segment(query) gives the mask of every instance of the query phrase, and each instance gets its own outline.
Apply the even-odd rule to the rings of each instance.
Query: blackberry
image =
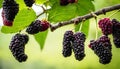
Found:
[[[12,37],[11,44],[10,42],[9,48],[11,51],[16,60],[20,61],[18,62],[23,62],[27,60],[28,57],[27,56],[24,52],[25,46],[29,39],[27,35],[23,34],[16,34],[16,35]]]
[[[120,37],[120,22],[115,19],[112,20],[113,26],[113,30],[112,35],[116,37]]]
[[[120,48],[120,38],[114,37],[113,39],[114,45],[115,43],[116,48]]]
[[[69,4],[68,0],[60,0],[60,4],[61,6],[65,6]]]
[[[112,20],[113,26],[113,32],[112,33],[113,37],[113,41],[116,47],[119,48],[120,48],[120,22],[115,19]]]
[[[41,21],[39,20],[35,20],[37,21],[34,21],[30,24],[26,30],[27,33],[31,34],[35,34],[39,32],[41,28],[42,24],[41,26]]]
[[[101,41],[103,45],[101,46],[104,46],[110,50],[111,52],[112,46],[112,45],[110,41],[110,38],[107,36],[104,35],[99,38],[100,43]]]
[[[5,18],[4,11],[2,9],[2,14],[3,24],[6,26],[12,26],[13,25],[13,21],[8,20]]]
[[[33,3],[35,3],[35,0],[24,0],[24,1],[26,5],[26,6],[31,7],[32,7]]]
[[[106,45],[102,43],[104,42],[102,41],[98,39],[99,40],[94,41],[96,40],[92,40],[90,43],[89,47],[91,47],[91,48],[94,52],[99,58],[99,62],[103,64],[107,64],[110,63],[110,62],[112,58],[112,54],[110,50],[105,46],[103,45]]]
[[[105,19],[101,19],[98,23],[100,28],[101,28],[102,32],[104,35],[108,35],[112,33],[112,25],[113,27],[112,22],[109,18],[103,18]]]
[[[79,61],[83,59],[85,57],[84,50],[84,43],[86,38],[84,37],[86,37],[84,33],[80,32],[82,33],[78,32],[75,34],[74,35],[73,48],[73,52],[74,52],[76,60],[80,60]]]
[[[15,17],[19,10],[19,5],[13,0],[4,0],[3,3],[3,13],[4,11],[3,17],[4,15],[3,19],[9,20],[7,21],[13,21]],[[3,21],[4,21],[5,20],[3,20]]]
[[[27,33],[32,34],[36,34],[36,33],[44,31],[48,29],[49,27],[49,22],[48,22],[44,20],[40,20],[42,21],[38,20],[37,20],[35,21],[34,21],[30,24],[26,30]]]
[[[72,46],[73,36],[73,32],[71,31],[66,31],[64,35],[63,42],[63,48],[62,53],[64,57],[68,57],[71,56],[72,52]]]

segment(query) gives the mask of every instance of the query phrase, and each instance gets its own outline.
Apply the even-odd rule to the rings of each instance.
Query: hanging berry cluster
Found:
[[[101,19],[98,23],[99,27],[101,30],[103,34],[100,38],[96,40],[92,40],[90,41],[89,48],[91,48],[94,52],[99,58],[99,62],[103,64],[107,64],[110,63],[110,62],[112,58],[112,45],[110,41],[110,37],[109,39],[108,35],[112,34],[113,38],[113,41],[116,47],[116,48],[120,48],[120,43],[119,45],[120,41],[119,42],[120,38],[120,35],[119,37],[120,31],[119,33],[120,26],[120,22],[115,19],[110,20],[109,18],[103,18],[105,19]]]
[[[105,19],[101,19],[98,23],[99,27],[101,30],[103,34],[101,37],[96,40],[91,40],[89,46],[90,50],[91,48],[93,52],[94,50],[94,52],[99,58],[99,62],[102,64],[107,64],[111,62],[112,56],[112,45],[110,41],[110,38],[107,36],[111,34],[113,35],[113,41],[116,47],[116,48],[120,48],[120,29],[119,31],[120,27],[120,22],[115,19],[110,20],[109,18],[103,18]],[[72,48],[75,55],[76,60],[80,60],[79,61],[83,59],[85,57],[84,50],[84,44],[86,37],[85,39],[85,34],[77,32],[76,34],[72,34],[74,33],[71,31],[66,31],[64,35],[63,42],[63,49],[62,53],[64,57],[69,57],[71,55],[72,51]]]
[[[3,20],[3,24],[7,26],[12,26],[13,24],[14,19],[17,14],[19,10],[19,5],[13,0],[4,0],[3,5],[2,16]]]
[[[101,19],[98,23],[99,27],[101,30],[103,35],[99,38],[95,40],[91,40],[89,46],[89,48],[98,56],[100,64],[107,64],[111,62],[112,56],[112,45],[108,36],[108,35],[112,34],[113,38],[113,43],[115,44],[116,48],[120,48],[120,22],[115,19],[110,20],[109,18],[103,18],[105,19]],[[79,61],[83,60],[86,55],[85,54],[85,44],[84,44],[86,39],[86,35],[85,34],[81,32],[77,32],[75,33],[72,31],[66,31],[64,35],[63,42],[63,48],[62,53],[64,57],[69,57],[73,54],[71,53],[74,52],[75,59]],[[10,43],[9,48],[12,54],[15,58],[16,60],[20,62],[24,62],[26,61],[28,57],[25,53],[25,46],[28,42],[29,40],[29,36],[27,34],[23,34],[17,33],[12,38]],[[19,11],[19,4],[14,0],[4,0],[3,3],[3,8],[2,12],[3,24],[6,26],[12,26],[14,21],[15,17]],[[51,25],[50,24],[47,20],[36,20],[32,22],[31,23],[27,28],[26,31],[27,33],[32,35],[36,34],[40,32],[46,31]],[[60,0],[60,4],[61,6],[65,6],[69,4],[70,3],[76,3],[79,1],[77,0]],[[29,7],[33,7],[32,6],[35,2],[35,0],[24,0],[25,5]],[[73,22],[77,23],[81,20],[78,19],[79,20]],[[62,25],[61,23],[58,25]]]
[[[11,44],[10,42],[9,48],[11,51],[16,60],[18,60],[20,62],[25,62],[26,61],[28,57],[24,52],[25,46],[27,43],[29,39],[29,38],[27,34],[23,34],[17,33],[19,34],[14,35],[12,39],[11,40]],[[26,30],[27,33],[30,34],[36,34],[40,32],[46,31],[49,27],[49,23],[47,21],[43,20],[39,21],[41,20],[36,20],[34,21],[30,24]]]
[[[24,53],[25,46],[27,43],[29,39],[28,35],[24,34],[18,34],[20,33],[16,34],[16,35],[12,37],[11,44],[10,42],[9,48],[11,51],[16,60],[20,61],[18,62],[23,62],[27,60],[28,56]]]
[[[9,47],[9,48],[12,53],[12,54],[15,58],[17,60],[20,62],[25,62],[27,60],[28,56],[24,53],[25,49],[25,45],[28,43],[29,39],[28,35],[26,34],[22,34],[18,33],[16,34],[12,37]],[[3,24],[6,26],[12,26],[13,24],[14,19],[17,14],[19,11],[19,4],[17,4],[15,0],[4,0],[3,3],[3,8],[2,12]],[[46,31],[49,27],[49,22],[48,22],[45,20],[37,20],[33,21],[27,28],[26,31],[28,34],[37,34],[39,32]],[[32,7],[33,3],[35,3],[35,0],[24,0],[24,3],[27,5],[25,6]]]
[[[73,33],[72,31],[66,31],[64,35],[63,42],[63,49],[62,53],[64,57],[68,57],[71,56],[72,52],[72,48],[76,59],[77,60],[81,61],[85,56],[84,49],[84,44],[86,37],[85,39],[85,34],[81,32],[78,32],[74,34]]]

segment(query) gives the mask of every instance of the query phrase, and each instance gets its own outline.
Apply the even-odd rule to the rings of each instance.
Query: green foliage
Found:
[[[52,1],[54,0],[50,0],[51,4],[52,4],[52,8],[47,12],[49,13],[48,20],[51,22],[55,22],[66,21],[71,19],[77,16],[80,16],[88,13],[92,11],[94,11],[94,7],[93,3],[89,0],[78,0],[78,3],[70,4],[66,6],[60,6],[59,1],[60,0]]]
[[[35,12],[31,9],[22,9],[24,10],[20,10],[15,19],[12,27],[3,26],[1,30],[2,32],[7,34],[8,33],[15,33],[19,31],[24,29],[26,27],[33,21],[35,20],[36,16]]]
[[[36,0],[36,3],[41,4],[45,3],[47,0]]]
[[[81,32],[85,32],[83,33],[87,36],[85,37],[88,37],[89,29],[89,20],[84,21],[86,22],[82,22],[77,25],[75,25],[75,32],[80,31]],[[82,28],[80,30],[81,25],[82,23]]]
[[[2,5],[3,0],[0,0],[0,7],[1,9]]]
[[[41,50],[43,49],[45,43],[46,37],[47,39],[48,30],[44,32],[41,32],[37,34],[34,35],[35,40],[37,41],[40,46]]]

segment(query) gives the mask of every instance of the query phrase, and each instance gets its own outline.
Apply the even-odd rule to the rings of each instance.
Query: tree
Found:
[[[89,36],[88,31],[89,33],[89,19],[91,18],[95,18],[97,21],[98,16],[103,14],[103,15],[107,16],[107,13],[112,11],[116,11],[118,12],[120,8],[120,5],[118,4],[112,5],[104,8],[104,7],[100,9],[95,10],[95,6],[94,5],[95,1],[93,0],[79,0],[74,3],[70,3],[66,5],[60,5],[60,0],[36,0],[35,4],[34,5],[42,8],[43,12],[39,13],[41,14],[36,15],[34,9],[30,8],[29,8],[25,5],[24,1],[18,0],[17,1],[17,2],[19,5],[19,11],[15,17],[13,24],[13,26],[11,27],[6,26],[2,26],[1,31],[3,33],[8,34],[13,33],[24,32],[25,28],[31,24],[31,22],[35,21],[36,19],[40,19],[40,20],[44,19],[48,21],[49,21],[50,25],[50,30],[49,29],[43,32],[40,32],[34,35],[33,35],[35,39],[38,43],[40,45],[41,49],[43,49],[47,35],[48,35],[48,31],[54,31],[59,28],[70,24],[74,24],[75,26],[74,25],[74,30],[75,32],[80,31],[85,32],[83,33],[87,36]],[[45,14],[45,16],[41,18],[40,17]],[[1,4],[2,6],[2,1],[0,2]],[[41,4],[43,5],[40,5]],[[48,8],[49,7],[51,8]]]

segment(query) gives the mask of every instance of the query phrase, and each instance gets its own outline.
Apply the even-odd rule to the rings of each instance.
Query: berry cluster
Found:
[[[91,40],[90,43],[89,47],[90,47],[99,58],[99,62],[103,64],[107,64],[110,63],[111,59],[112,59],[111,46],[112,46],[110,42],[110,39],[106,36],[101,36],[100,38],[95,41],[96,40]]]
[[[49,22],[48,22],[44,20],[39,21],[41,20],[36,20],[34,21],[30,24],[26,30],[27,33],[30,34],[36,34],[36,33],[44,31],[48,29],[49,27]]]
[[[60,0],[60,5],[63,6],[68,5],[70,3],[75,3],[79,0]]]
[[[116,47],[119,48],[120,48],[120,22],[115,19],[112,20],[113,26],[113,34],[112,32],[113,37],[113,41]]]
[[[86,37],[85,39],[85,34],[83,33],[79,33],[79,32],[75,34],[74,35],[73,48],[73,49],[75,56],[76,60],[80,60],[79,61],[83,59],[85,57],[84,50],[84,44]]]
[[[101,19],[98,24],[99,24],[99,26],[101,29],[103,34],[106,35],[113,33],[112,32],[112,21],[108,18],[103,18],[105,19]]]
[[[101,41],[100,39],[105,37],[104,36],[102,37],[95,41],[95,40],[90,41],[90,45],[89,46],[99,58],[99,62],[103,64],[107,64],[110,63],[110,62],[112,58],[112,54],[110,50],[109,50],[107,46],[108,46],[107,42],[102,42],[105,40]],[[110,43],[109,45],[111,45]]]
[[[66,57],[71,56],[72,52],[72,46],[73,36],[73,32],[71,31],[66,31],[64,35],[63,42],[63,48],[62,53],[64,57]]]
[[[29,39],[29,37],[25,34],[16,34],[16,35],[12,37],[11,44],[10,42],[9,48],[11,51],[16,60],[18,60],[20,62],[25,62],[26,61],[28,57],[27,56],[24,52],[25,46],[27,43]]]
[[[13,24],[14,19],[17,14],[19,10],[19,5],[13,0],[4,0],[3,3],[3,8],[2,12],[3,24],[6,26],[12,26]]]
[[[24,0],[24,1],[26,5],[26,6],[31,7],[32,7],[33,3],[35,3],[35,0]]]
[[[64,57],[67,57],[71,55],[72,51],[72,48],[75,55],[76,60],[80,60],[79,61],[83,59],[85,57],[84,50],[84,44],[86,37],[85,39],[85,34],[83,33],[78,32],[74,34],[73,33],[72,31],[66,31],[64,35],[63,42],[63,52],[62,53]]]
[[[98,23],[100,28],[101,28],[103,35],[104,36],[102,36],[98,39],[95,41],[96,40],[91,40],[89,46],[99,58],[99,62],[103,64],[107,64],[110,63],[110,62],[112,58],[112,51],[111,53],[112,46],[110,40],[111,39],[107,36],[110,34],[112,34],[113,38],[113,41],[116,47],[116,48],[120,48],[120,22],[115,19],[110,20],[109,18],[103,18],[105,19],[101,19]]]
[[[106,35],[107,36],[108,34],[112,34],[113,36],[113,41],[116,47],[119,48],[120,48],[120,29],[119,31],[120,27],[120,22],[115,19],[110,20],[109,18],[103,18],[105,19],[101,19],[98,24],[99,24],[99,26],[101,29],[103,33],[103,35]]]

